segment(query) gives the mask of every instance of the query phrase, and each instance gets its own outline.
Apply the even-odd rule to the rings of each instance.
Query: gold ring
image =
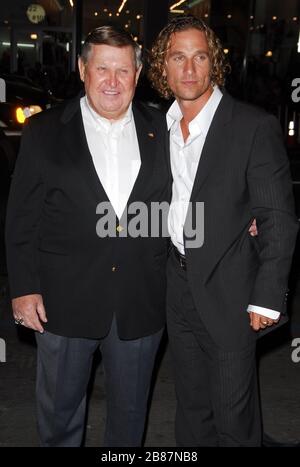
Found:
[[[16,318],[15,320],[15,324],[20,325],[22,325],[24,322],[23,318],[18,318],[20,319]]]

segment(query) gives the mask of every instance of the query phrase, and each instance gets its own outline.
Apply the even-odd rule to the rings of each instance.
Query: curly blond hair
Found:
[[[190,29],[197,29],[204,32],[208,43],[209,53],[211,64],[211,74],[210,78],[212,83],[220,86],[224,86],[226,73],[231,70],[227,61],[220,41],[212,30],[207,25],[205,22],[192,16],[180,16],[171,20],[165,28],[159,34],[153,46],[149,55],[149,69],[148,76],[152,85],[164,99],[170,99],[173,95],[166,78],[165,72],[165,59],[167,51],[169,47],[172,34]]]

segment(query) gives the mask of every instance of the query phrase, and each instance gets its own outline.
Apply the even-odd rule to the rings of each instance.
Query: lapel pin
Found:
[[[154,133],[150,132],[149,131],[148,135],[150,138],[154,138]]]

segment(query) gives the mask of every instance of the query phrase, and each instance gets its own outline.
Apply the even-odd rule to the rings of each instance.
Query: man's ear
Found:
[[[138,82],[138,81],[143,65],[141,64],[137,70],[136,69],[135,81],[136,86]]]
[[[78,65],[80,77],[80,78],[84,83],[85,73],[85,65],[81,57],[79,57],[78,60]]]
[[[167,76],[166,69],[166,65],[167,67],[166,62],[164,62],[163,67],[163,69],[162,76],[165,77]]]

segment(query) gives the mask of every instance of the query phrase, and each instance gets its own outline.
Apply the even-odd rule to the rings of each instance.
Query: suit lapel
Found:
[[[88,187],[97,203],[104,200],[109,202],[109,199],[100,181],[94,166],[92,158],[88,146],[84,128],[80,106],[80,99],[78,98],[70,102],[66,107],[61,119],[65,126],[63,134],[64,144],[74,164],[79,170],[81,174],[85,179]],[[145,190],[151,178],[155,162],[155,156],[157,152],[157,133],[147,112],[137,104],[133,104],[133,113],[140,153],[141,161],[141,166],[136,180],[130,195],[127,205],[137,200],[142,201]]]
[[[169,177],[172,182],[173,179],[172,171],[171,168],[171,163],[170,146],[170,131],[166,131],[165,140],[165,144],[167,156],[167,170],[168,168]]]
[[[222,155],[223,149],[226,144],[228,139],[227,124],[231,121],[233,106],[233,99],[225,93],[216,111],[205,140],[197,170],[191,196],[190,201],[197,201],[197,195],[201,189],[211,171],[213,170],[219,159]]]
[[[88,187],[97,203],[101,201],[109,201],[108,197],[103,187],[96,171],[88,145],[84,128],[79,99],[70,102],[62,116],[62,121],[65,125],[63,135],[65,147],[66,147],[70,157],[82,176],[85,180]]]
[[[155,161],[157,142],[157,134],[155,129],[153,126],[150,118],[146,118],[145,114],[145,110],[140,107],[136,102],[133,106],[133,113],[135,124],[141,160],[141,166],[136,180],[130,195],[127,205],[135,201],[142,201],[145,189],[151,179]]]

